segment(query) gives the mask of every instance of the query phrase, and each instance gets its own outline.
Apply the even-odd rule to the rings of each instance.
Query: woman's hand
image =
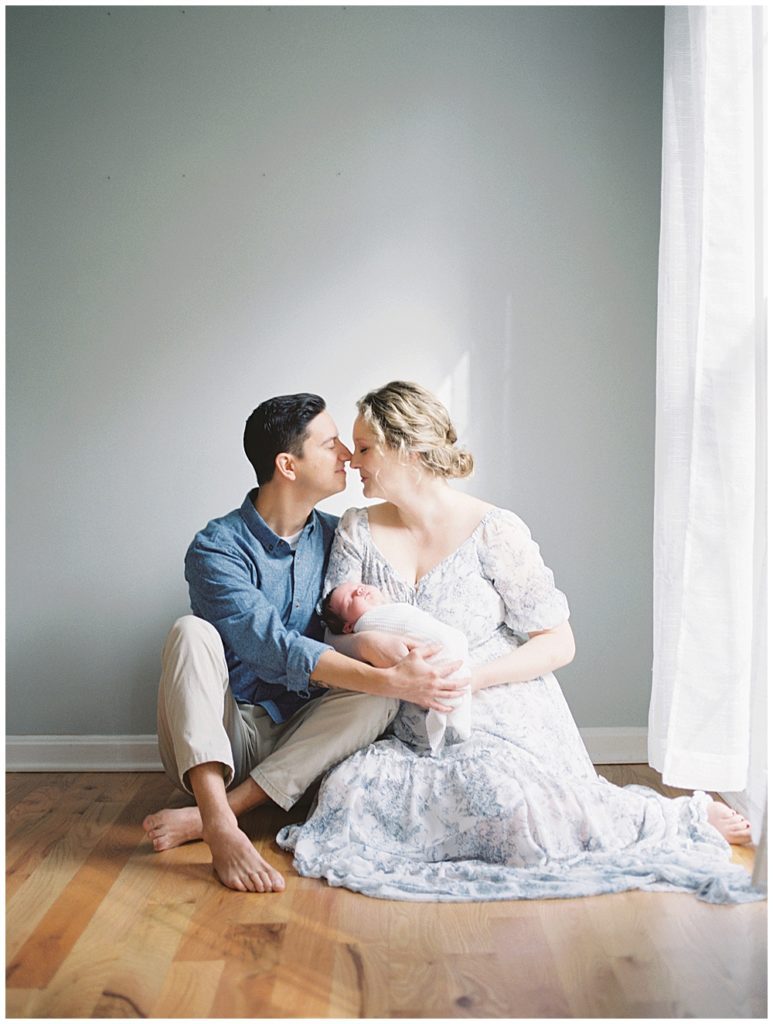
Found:
[[[388,695],[413,703],[425,708],[447,713],[453,711],[456,700],[461,697],[462,692],[470,683],[470,676],[451,679],[447,678],[462,666],[462,661],[444,662],[430,664],[428,660],[441,651],[443,645],[433,644],[426,646],[416,646],[397,664],[388,670]]]

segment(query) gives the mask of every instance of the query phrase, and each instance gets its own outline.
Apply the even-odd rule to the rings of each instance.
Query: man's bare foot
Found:
[[[726,805],[717,801],[713,801],[708,810],[708,821],[725,839],[728,843],[738,845],[746,845],[751,843],[751,824],[739,814]]]
[[[261,892],[282,891],[285,887],[284,879],[256,850],[246,834],[235,823],[232,827],[226,826],[209,831],[203,838],[211,850],[214,869],[222,884],[237,891]]]
[[[156,813],[147,816],[143,822],[143,827],[157,852],[171,849],[193,840],[202,839],[202,821],[198,806],[175,809],[164,809]]]

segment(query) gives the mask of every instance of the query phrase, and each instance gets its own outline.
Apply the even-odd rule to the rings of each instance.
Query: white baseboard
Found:
[[[155,735],[126,736],[87,735],[35,736],[7,736],[6,747],[6,770],[12,772],[154,771],[162,771]],[[593,764],[647,763],[647,729],[643,727],[594,727],[579,729]]]
[[[593,764],[648,764],[648,727],[587,727],[578,729]]]
[[[125,735],[89,735],[35,736],[24,735],[6,737],[6,770],[12,772],[162,771],[156,736],[152,735],[129,736]]]

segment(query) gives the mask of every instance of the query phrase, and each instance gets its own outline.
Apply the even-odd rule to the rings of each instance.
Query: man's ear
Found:
[[[275,457],[275,465],[276,469],[284,478],[294,481],[296,478],[294,457],[290,453],[282,452]]]
[[[347,622],[343,626],[343,633],[352,633],[354,628],[352,623]]]

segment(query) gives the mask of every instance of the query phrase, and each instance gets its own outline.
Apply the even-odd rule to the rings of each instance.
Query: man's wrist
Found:
[[[310,677],[311,683],[329,688],[341,689],[380,695],[384,693],[386,669],[380,669],[331,649],[320,658]]]

